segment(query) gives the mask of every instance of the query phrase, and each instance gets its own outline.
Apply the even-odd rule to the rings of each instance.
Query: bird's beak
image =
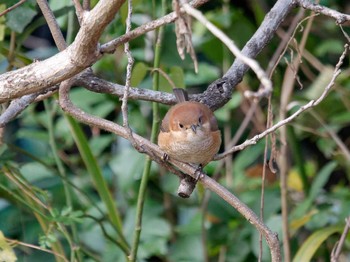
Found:
[[[191,125],[191,128],[194,133],[196,133],[197,125]]]

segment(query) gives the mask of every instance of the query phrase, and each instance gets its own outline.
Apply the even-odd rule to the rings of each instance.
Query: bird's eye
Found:
[[[202,124],[202,117],[199,117],[198,122],[200,124]]]
[[[184,126],[180,123],[179,122],[179,127],[182,129]]]

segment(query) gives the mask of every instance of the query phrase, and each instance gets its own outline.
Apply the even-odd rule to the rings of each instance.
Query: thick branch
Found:
[[[98,47],[98,41],[104,29],[107,25],[113,19],[115,14],[125,0],[101,0],[91,12],[84,13],[84,18],[82,22],[81,28],[73,44],[62,52],[41,62],[37,62],[23,68],[0,75],[0,103],[8,100],[22,96],[27,94],[34,93],[61,82],[77,74],[97,60],[100,54]]]
[[[279,0],[265,17],[261,25],[252,37],[243,48],[241,53],[247,57],[252,58],[256,57],[273,37],[275,32],[293,7],[295,2],[292,0]],[[212,83],[204,93],[200,96],[198,101],[206,104],[211,108],[215,110],[221,107],[228,102],[231,98],[232,93],[235,86],[240,83],[244,75],[247,71],[250,68],[240,60],[236,59],[230,68],[222,78]]]

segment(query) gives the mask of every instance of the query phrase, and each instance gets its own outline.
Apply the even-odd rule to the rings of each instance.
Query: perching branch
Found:
[[[81,70],[70,63],[66,66],[69,59],[69,54],[59,55],[59,59],[53,58],[48,61],[34,63],[27,67],[0,76],[0,103],[18,97],[44,89],[54,85],[53,83],[59,83],[63,80],[72,76]],[[273,36],[275,31],[294,5],[298,3],[305,8],[310,7],[304,3],[310,3],[307,1],[293,2],[292,0],[284,1],[279,0],[267,15],[259,28],[242,50],[242,54],[252,58],[256,57]],[[230,100],[233,89],[242,79],[249,67],[237,59],[222,78],[212,83],[204,93],[192,97],[193,100],[203,102],[213,109],[218,109]],[[100,49],[100,53],[112,53],[119,45],[131,40],[163,25],[173,22],[177,18],[174,12],[163,17],[145,24],[114,40],[102,45]],[[172,95],[162,93],[156,94],[152,91],[146,93],[142,90],[134,89],[135,99],[162,102],[166,104],[173,104]],[[101,91],[117,95],[121,97],[121,93],[110,88],[112,84],[95,77],[96,82],[88,86],[94,86],[94,90],[109,90],[107,91]],[[332,17],[340,21],[350,21],[349,16],[333,10]],[[195,7],[204,4],[208,0],[197,0],[190,3]],[[317,10],[326,15],[322,10],[328,10],[320,8]],[[40,76],[36,72],[43,72]],[[134,99],[131,94],[129,99]],[[119,90],[124,89],[121,85]],[[99,83],[103,87],[98,87]],[[74,72],[66,72],[72,70]],[[16,115],[20,113],[19,110]]]
[[[223,199],[236,209],[252,224],[257,228],[261,234],[263,234],[270,248],[272,261],[281,261],[278,237],[263,223],[253,211],[230,192],[214,180],[202,173],[201,174],[199,180],[202,184],[210,190],[216,193]],[[69,92],[71,85],[62,85],[59,91],[60,103],[63,110],[81,122],[108,131],[126,139],[130,139],[127,129],[115,123],[89,114],[74,106],[69,97],[68,91]],[[143,151],[159,164],[164,166],[164,162],[162,158],[164,153],[159,147],[148,140],[134,133],[133,138],[137,144],[138,144],[142,147]],[[169,159],[168,162],[177,167],[181,171],[195,178],[198,173],[195,167],[185,163],[177,161],[173,159]]]

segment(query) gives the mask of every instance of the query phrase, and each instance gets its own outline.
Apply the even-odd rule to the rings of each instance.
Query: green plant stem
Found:
[[[288,126],[287,129],[287,134],[290,147],[293,155],[293,159],[294,159],[299,171],[300,177],[302,181],[303,187],[303,189],[306,195],[308,195],[309,189],[309,185],[305,168],[305,162],[303,158],[303,154],[301,148],[300,149],[300,144],[297,139],[294,129],[292,126]]]
[[[133,239],[132,248],[130,256],[130,261],[136,261],[137,253],[142,227],[142,217],[145,198],[148,181],[152,162],[151,158],[147,156],[145,159],[145,163],[138,196],[137,205],[136,215],[135,228]],[[151,142],[155,143],[159,127],[160,120],[159,116],[158,103],[154,102],[152,104],[153,118],[151,136]],[[159,68],[160,62],[161,47],[161,43],[163,35],[163,27],[161,27],[158,32],[158,35],[155,47],[154,68]],[[159,89],[159,72],[155,71],[153,74],[153,90],[158,91]],[[165,13],[165,0],[162,0],[162,5],[163,13]]]
[[[7,178],[19,189],[15,191],[11,190],[0,184],[0,188],[15,200],[27,207],[31,210],[33,214],[36,218],[41,227],[44,234],[48,234],[50,227],[50,223],[52,223],[51,217],[45,214],[45,210],[47,210],[47,207],[43,207],[39,202],[34,192],[33,193],[34,188],[21,178],[20,175],[6,167],[2,167],[2,171]],[[51,247],[54,252],[55,257],[57,261],[66,261],[66,259],[62,259],[62,257],[65,258],[65,253],[60,241],[55,241]],[[66,236],[69,243],[70,238]],[[60,254],[61,256],[56,255]]]
[[[118,243],[123,252],[127,255],[129,254],[129,247],[122,230],[122,226],[121,217],[118,209],[117,204],[114,200],[110,192],[106,182],[103,177],[100,169],[88,143],[87,139],[80,126],[71,116],[65,115],[65,117],[71,129],[73,137],[83,160],[87,169],[93,180],[96,187],[97,191],[107,208],[109,217],[112,225],[118,233],[119,237]]]
[[[65,191],[66,200],[66,204],[72,211],[73,209],[72,193],[70,187],[70,186],[67,182],[68,178],[63,164],[57,153],[58,151],[57,145],[55,139],[54,129],[53,124],[53,120],[54,110],[50,106],[48,100],[44,100],[44,104],[47,114],[47,120],[48,126],[47,126],[49,134],[49,142],[53,156],[61,178],[62,178],[64,191]],[[76,226],[74,223],[71,226],[73,239],[74,241],[71,240],[69,235],[67,231],[65,230],[63,226],[58,223],[59,228],[66,237],[71,247],[71,260],[74,260],[76,254],[78,261],[83,261],[80,252],[74,246],[73,242],[79,243],[79,239]]]

